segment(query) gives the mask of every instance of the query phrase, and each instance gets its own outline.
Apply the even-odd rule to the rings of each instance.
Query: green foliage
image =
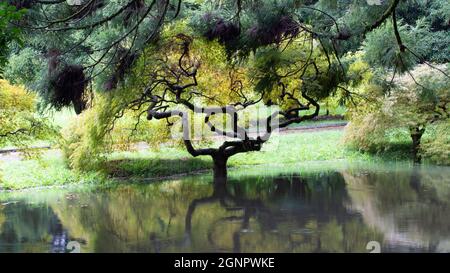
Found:
[[[389,91],[385,90],[386,86],[369,82],[360,87],[359,91],[366,99],[366,105],[350,109],[349,114],[351,122],[347,127],[344,140],[348,146],[364,151],[378,152],[393,148],[397,145],[403,143],[407,144],[412,143],[408,136],[416,129],[426,129],[425,139],[421,151],[424,157],[439,163],[448,163],[448,154],[445,143],[448,139],[442,128],[443,125],[436,126],[435,123],[441,124],[447,124],[449,119],[448,106],[450,91],[450,79],[437,69],[445,73],[449,69],[444,65],[440,65],[433,68],[424,64],[418,66],[410,72],[395,78]],[[431,129],[429,134],[426,128]],[[437,135],[442,133],[442,137]]]
[[[134,150],[137,143],[141,141],[149,143],[151,147],[156,147],[169,138],[170,134],[170,130],[164,123],[165,121],[150,123],[145,119],[142,111],[136,111],[130,110],[125,107],[132,98],[130,93],[126,94],[123,92],[116,91],[106,94],[97,96],[94,101],[94,106],[73,119],[72,123],[63,130],[63,137],[61,141],[61,146],[70,167],[76,170],[97,170],[101,169],[107,154],[116,151],[125,151]]]
[[[37,140],[53,140],[57,135],[57,131],[55,127],[51,125],[48,119],[39,115],[36,110],[36,97],[26,92],[22,87],[10,85],[6,80],[0,80],[0,148],[7,146],[11,146],[19,148],[27,148]],[[29,150],[24,150],[25,156],[35,156],[40,152]],[[0,172],[0,180],[2,179]]]
[[[0,162],[0,170],[3,174],[2,180],[0,182],[0,187],[4,190],[19,190],[27,188],[52,187],[73,184],[93,184],[100,185],[105,179],[104,174],[97,172],[89,172],[79,173],[68,169],[63,157],[59,154],[55,154],[54,152],[49,152],[42,155],[38,158],[25,159],[21,160],[12,160],[5,162]]]
[[[237,4],[232,1],[227,2],[217,1],[205,1],[199,9],[190,11],[191,17],[190,24],[195,30],[198,33],[209,40],[218,40],[227,50],[228,57],[237,57],[244,58],[248,57],[250,53],[261,47],[273,44],[279,44],[283,39],[294,38],[299,32],[299,26],[295,20],[295,8],[299,6],[301,1],[263,1],[253,2],[241,1],[241,11],[237,19],[236,12]]]
[[[22,87],[10,85],[6,80],[0,80],[0,148],[9,145],[19,147],[26,147],[37,140],[45,140],[50,139],[57,134],[56,129],[50,125],[48,119],[39,115],[36,110],[36,100],[35,96],[25,91]]]
[[[251,55],[249,64],[252,78],[255,83],[255,91],[264,94],[264,102],[269,105],[273,104],[278,105],[283,109],[287,109],[296,107],[298,103],[296,100],[301,101],[305,104],[308,102],[301,96],[303,92],[319,101],[333,100],[338,98],[332,98],[336,93],[339,84],[348,81],[344,76],[347,67],[341,66],[336,59],[329,60],[327,55],[320,47],[312,48],[306,37],[299,37],[283,43],[279,46],[273,45],[259,48],[254,55]],[[286,93],[292,94],[289,98]]]
[[[433,31],[432,25],[426,18],[422,18],[416,22],[415,26],[410,27],[408,31],[413,38],[414,42],[413,48],[416,53],[422,58],[429,61],[437,63],[450,63],[450,30],[445,30]]]
[[[90,110],[75,118],[70,125],[63,129],[60,144],[61,148],[69,166],[75,169],[80,169],[83,167],[89,170],[98,169],[102,159],[101,153],[104,148],[103,139],[104,133],[98,131],[96,120],[93,111]]]
[[[449,135],[450,127],[450,120],[446,120],[438,123],[434,128],[430,128],[430,137],[425,140],[421,145],[422,149],[422,155],[426,158],[435,163],[445,165],[450,165],[450,133]]]
[[[31,48],[25,48],[20,51],[11,53],[9,59],[9,64],[5,69],[4,74],[5,78],[9,80],[12,84],[21,84],[28,88],[33,90],[37,88],[42,83],[36,79],[38,78],[42,78],[46,72],[41,72],[46,70],[46,65],[41,58],[35,58],[38,53],[37,51]]]
[[[399,123],[410,128],[425,126],[440,120],[445,120],[449,118],[448,105],[450,98],[450,78],[442,73],[441,71],[448,74],[449,69],[447,65],[439,65],[434,68],[424,64],[418,66],[408,74],[403,75],[394,80],[395,87],[387,101],[387,105],[391,109],[386,111],[397,119]]]
[[[364,57],[367,62],[375,67],[392,68],[396,68],[398,72],[404,72],[414,66],[416,61],[412,55],[408,51],[402,52],[401,51],[394,34],[393,24],[389,22],[368,34],[364,42],[363,47],[365,53]],[[413,38],[405,25],[399,25],[399,32],[402,33],[402,43],[409,48],[413,48],[414,42]]]
[[[353,115],[351,121],[348,125],[346,129],[346,134],[344,140],[350,148],[356,148],[362,151],[375,152],[383,150],[389,146],[387,146],[386,133],[387,129],[390,124],[391,120],[384,116],[379,113],[369,113],[366,115]]]
[[[66,66],[78,66],[83,67],[86,78],[84,89],[91,87],[97,91],[103,91],[116,88],[119,82],[125,79],[125,74],[129,72],[133,61],[144,48],[157,38],[160,25],[158,19],[162,12],[162,5],[156,5],[147,0],[129,2],[113,0],[104,0],[85,2],[87,8],[70,5],[65,1],[53,1],[47,4],[40,1],[18,1],[15,5],[21,7],[25,5],[27,9],[20,21],[21,25],[32,26],[24,31],[23,47],[18,47],[14,42],[6,52],[13,58],[23,59],[19,62],[9,62],[7,79],[11,81],[22,80],[24,85],[28,88],[39,93],[43,99],[42,103],[45,107],[52,106],[68,106],[67,100],[54,100],[68,93],[81,94],[80,92],[68,92],[73,89],[79,90],[82,86],[70,86],[77,85],[79,81],[66,80],[64,85],[55,84],[55,76],[61,80],[57,73],[64,70]],[[174,16],[175,10],[171,8],[167,10],[167,16]],[[22,77],[20,71],[27,71],[26,77]],[[135,31],[137,22],[139,22],[139,31]],[[95,27],[85,27],[94,23]],[[170,1],[172,6],[176,1]]]
[[[125,83],[120,85],[117,89],[106,93],[98,93],[93,102],[93,106],[76,119],[72,125],[64,130],[64,140],[62,145],[69,164],[73,168],[79,170],[100,169],[108,153],[120,150],[133,150],[138,142],[142,141],[147,143],[156,150],[163,142],[168,145],[178,145],[180,140],[169,142],[172,131],[180,129],[176,122],[173,127],[167,125],[169,120],[172,124],[179,120],[175,117],[168,120],[154,121],[148,121],[145,114],[150,101],[139,101],[142,97],[142,84],[147,85],[152,79],[142,75],[148,73],[146,64],[150,62],[156,67],[170,64],[177,65],[179,58],[179,41],[174,36],[181,32],[190,33],[185,23],[180,23],[166,26],[161,35],[161,39],[157,46],[153,45],[148,48],[146,53],[147,59],[141,57],[137,62],[132,74],[127,79]],[[217,101],[227,103],[233,96],[223,91],[229,88],[229,74],[223,72],[231,69],[227,66],[225,49],[215,41],[209,42],[203,39],[195,39],[190,50],[190,56],[194,59],[201,60],[201,65],[197,80],[197,87],[204,95],[204,104],[211,104]],[[153,95],[162,95],[165,91],[163,87],[153,90]]]
[[[448,30],[448,23],[450,19],[450,6],[447,0],[435,0],[429,1],[415,0],[410,1],[401,1],[399,7],[397,11],[399,17],[403,19],[406,23],[410,25],[414,25],[421,20],[425,20],[429,22],[432,28],[432,31],[437,31]]]
[[[197,99],[202,105],[235,104],[238,94],[252,100],[263,92],[263,103],[277,105],[284,110],[303,104],[310,105],[301,95],[308,94],[333,109],[354,102],[348,89],[355,90],[360,83],[364,84],[362,95],[376,101],[363,111],[350,111],[352,122],[348,129],[349,141],[364,150],[377,150],[385,144],[387,135],[395,139],[396,130],[391,130],[394,125],[403,129],[427,124],[445,97],[446,84],[423,76],[419,81],[431,86],[420,90],[410,84],[394,83],[401,86],[388,100],[384,96],[385,86],[371,82],[372,74],[369,67],[394,68],[398,74],[412,68],[418,60],[409,51],[401,52],[394,35],[394,30],[390,19],[363,38],[363,31],[383,14],[393,1],[384,1],[380,6],[370,6],[364,0],[352,1],[240,1],[239,11],[235,1],[183,1],[181,13],[168,24],[166,19],[162,28],[157,21],[159,9],[144,13],[142,7],[126,11],[105,24],[100,23],[91,29],[71,28],[88,24],[112,14],[123,6],[122,1],[110,1],[95,7],[82,17],[60,24],[56,22],[48,27],[70,27],[65,31],[28,31],[24,49],[14,45],[10,48],[10,62],[4,74],[12,81],[24,84],[27,88],[38,91],[44,104],[59,108],[73,104],[82,97],[85,88],[92,87],[95,93],[93,108],[75,120],[72,126],[65,129],[62,145],[71,167],[78,170],[100,168],[112,151],[132,151],[136,142],[145,141],[155,148],[168,139],[170,128],[163,122],[148,122],[144,116],[149,100],[142,92],[155,77],[152,69],[162,67],[177,67],[182,43],[175,36],[181,33],[192,38],[186,64],[198,67],[196,91],[204,96]],[[446,26],[448,2],[437,0],[415,5],[401,1],[398,14],[400,36],[408,48],[427,59],[439,62],[448,60],[448,30]],[[68,85],[64,84],[60,73],[67,65],[75,65],[86,74],[86,82],[73,97],[74,77],[69,76]],[[63,18],[73,13],[73,6],[48,4],[44,9],[48,18]],[[39,11],[40,5],[32,6],[23,21],[40,25],[47,18]],[[231,77],[244,86],[240,94],[229,93]],[[176,79],[168,73],[167,78],[182,85],[191,79]],[[152,91],[152,95],[162,96],[166,89],[161,86]],[[360,59],[361,52],[351,53],[362,45],[366,62]],[[145,17],[137,29],[132,28],[145,13]],[[163,29],[149,39],[149,33],[156,29]],[[49,52],[61,52],[52,60]],[[193,93],[182,94],[182,99],[188,99]],[[293,99],[287,99],[286,90],[292,93]],[[144,102],[135,104],[141,98],[145,98]],[[166,99],[175,100],[170,94]],[[341,28],[336,27],[335,20]]]
[[[406,68],[411,68],[417,62],[424,60],[440,63],[448,63],[450,54],[449,36],[450,4],[445,0],[421,1],[415,0],[413,1],[401,1],[396,11],[397,17],[399,21],[399,31],[403,44],[418,56],[414,56],[408,51],[401,53],[399,49],[394,35],[392,23],[390,21],[368,35],[364,42],[364,48],[367,52],[366,57],[370,64],[380,65],[386,67],[398,67],[400,72],[405,71]]]
[[[286,40],[297,39],[299,35],[311,31],[330,54],[336,49],[337,55],[341,56],[360,47],[363,40],[364,29],[371,25],[389,8],[393,1],[382,1],[381,5],[368,5],[366,0],[350,1],[263,0],[253,1],[182,1],[180,12],[173,8],[168,8],[166,16],[179,15],[175,18],[159,22],[158,17],[162,12],[160,5],[155,5],[146,14],[146,9],[152,1],[146,0],[138,1],[131,7],[125,8],[126,2],[113,0],[104,0],[101,5],[95,4],[87,10],[74,15],[77,8],[70,6],[66,3],[44,4],[31,1],[26,3],[28,10],[22,23],[41,28],[25,32],[24,48],[12,47],[9,52],[11,60],[7,75],[9,81],[19,81],[42,95],[44,103],[52,104],[56,88],[50,88],[51,76],[45,63],[49,61],[48,53],[55,49],[63,53],[58,58],[60,64],[70,64],[84,66],[86,77],[93,75],[89,82],[95,91],[113,90],[131,74],[136,61],[148,46],[157,44],[161,33],[153,32],[167,25],[188,21],[193,30],[194,36],[202,36],[210,40],[216,40],[225,47],[228,57],[239,56],[241,61],[257,50],[269,46],[281,46]],[[401,23],[400,31],[406,45],[428,60],[442,62],[448,59],[448,0],[434,0],[432,1],[400,1],[397,14]],[[366,42],[371,64],[388,66],[397,65],[403,70],[412,64],[410,54],[398,53],[392,31],[392,24],[388,23],[377,29],[373,35],[369,33]],[[123,7],[125,10],[104,23],[98,23],[92,29],[83,27],[112,15]],[[270,86],[274,75],[267,75],[260,84]],[[427,21],[428,28],[421,28],[420,35],[413,30],[419,27],[421,21]],[[335,68],[330,75],[322,75],[324,79],[332,79],[338,76]],[[177,6],[177,1],[172,0],[169,6]],[[52,21],[46,28],[46,20]],[[54,28],[61,31],[45,31]],[[339,23],[340,29],[336,27],[335,22]],[[72,18],[67,21],[60,18]],[[405,64],[401,64],[400,56]],[[326,88],[330,83],[323,84]]]
[[[10,22],[18,20],[21,18],[25,11],[23,10],[17,11],[16,7],[8,4],[8,2],[1,1],[0,6],[0,78],[7,61],[8,63],[9,44],[13,42],[21,42],[21,32],[19,28],[11,24]]]

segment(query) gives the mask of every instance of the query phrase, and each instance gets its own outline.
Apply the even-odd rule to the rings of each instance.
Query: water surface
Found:
[[[403,164],[342,164],[334,166],[330,163],[319,163],[316,167],[305,171],[301,166],[267,172],[267,167],[231,177],[226,188],[213,186],[210,175],[196,176],[169,181],[135,184],[125,184],[105,189],[75,188],[17,192],[0,194],[0,252],[65,252],[67,243],[71,241],[80,242],[81,252],[370,252],[366,248],[369,241],[380,242],[382,252],[450,252],[450,168],[426,166],[414,167]]]

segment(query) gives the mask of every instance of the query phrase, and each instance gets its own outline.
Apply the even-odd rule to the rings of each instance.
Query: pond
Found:
[[[299,165],[288,168],[274,167],[261,167],[233,175],[233,169],[226,187],[214,186],[210,175],[200,175],[165,181],[142,183],[124,183],[108,188],[77,187],[4,193],[0,193],[0,252],[67,252],[67,244],[73,240],[79,244],[81,252],[370,252],[369,242],[379,244],[382,252],[450,252],[450,167],[413,166],[407,164],[331,163],[318,163],[312,168]]]

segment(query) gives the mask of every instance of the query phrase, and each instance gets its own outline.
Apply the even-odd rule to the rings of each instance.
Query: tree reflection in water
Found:
[[[198,199],[192,201],[189,206],[186,214],[185,227],[186,244],[190,244],[192,233],[192,218],[197,207],[202,205],[217,202],[228,211],[241,211],[243,216],[227,216],[221,217],[213,221],[210,226],[207,233],[208,241],[214,249],[219,249],[213,238],[213,231],[216,226],[228,221],[237,221],[241,222],[241,230],[249,230],[249,225],[250,217],[254,216],[257,212],[265,212],[264,204],[259,200],[254,200],[237,197],[232,195],[227,189],[226,181],[221,180],[217,181],[213,181],[213,192],[211,196]],[[234,231],[232,238],[233,244],[233,252],[241,252],[240,241],[240,231]]]
[[[242,183],[242,179],[227,186],[223,183],[214,183],[214,190],[211,196],[193,200],[189,206],[186,216],[186,243],[190,244],[192,235],[192,218],[196,210],[203,206],[210,205],[216,203],[229,212],[239,212],[239,215],[218,217],[210,223],[207,233],[208,241],[214,250],[221,251],[246,252],[258,251],[307,252],[340,252],[363,251],[368,241],[382,238],[379,234],[364,227],[358,214],[349,212],[344,205],[349,200],[341,174],[335,173],[324,177],[311,177],[307,179],[296,176],[272,178],[265,186],[264,190],[260,189],[264,194],[255,194],[255,188],[251,187],[242,188],[249,184]],[[232,236],[227,240],[223,240],[225,226],[232,230]],[[232,242],[232,246],[228,248],[222,247],[215,241]],[[217,229],[222,229],[222,232],[213,232]],[[253,194],[254,198],[247,198]]]
[[[32,194],[18,193],[0,197],[1,203],[19,201],[0,207],[0,252],[51,251],[54,243],[63,235],[64,241],[75,240],[81,242],[81,252],[367,252],[365,247],[369,241],[379,241],[382,245],[382,251],[449,251],[450,223],[447,216],[450,211],[450,190],[447,169],[366,169],[354,168],[336,172],[317,172],[301,175],[287,175],[275,177],[242,177],[223,183],[208,183],[208,177],[191,177],[176,181],[143,184],[123,185],[103,190],[58,190],[44,191]]]

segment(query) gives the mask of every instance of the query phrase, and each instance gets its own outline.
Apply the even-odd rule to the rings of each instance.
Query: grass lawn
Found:
[[[336,160],[338,159],[362,157],[360,153],[345,150],[340,141],[342,134],[342,130],[326,130],[328,131],[307,132],[288,134],[274,135],[269,142],[264,145],[262,151],[256,152],[237,154],[229,159],[228,166],[232,168],[236,168],[242,166],[268,164],[285,164],[296,163],[304,161]],[[136,152],[122,152],[111,155],[110,160],[106,169],[109,175],[116,176],[131,176],[150,177],[167,176],[173,174],[208,169],[212,167],[212,161],[210,157],[202,157],[194,158],[186,151],[181,148],[164,148],[156,152],[147,150]]]
[[[104,175],[100,173],[77,173],[71,170],[67,167],[63,158],[59,153],[49,152],[42,155],[40,159],[18,160],[0,161],[0,188],[5,189],[19,189],[35,187],[58,186],[75,183],[89,183],[101,180]]]
[[[181,148],[162,148],[158,151],[145,150],[134,152],[118,152],[111,155],[106,163],[103,171],[80,174],[68,169],[60,153],[50,152],[46,153],[40,159],[17,161],[0,161],[0,169],[1,177],[0,187],[4,189],[19,189],[33,187],[61,185],[77,183],[89,183],[105,181],[107,177],[154,178],[200,171],[201,170],[209,170],[212,166],[212,160],[208,157],[194,158],[187,152]],[[228,161],[232,172],[253,165],[285,165],[304,162],[337,160],[344,159],[348,161],[361,161],[387,159],[379,157],[348,150],[344,148],[341,142],[343,130],[321,130],[323,131],[305,132],[275,135],[263,147],[262,151],[235,155]],[[406,158],[405,153],[393,153],[388,155],[388,160],[402,160]]]

